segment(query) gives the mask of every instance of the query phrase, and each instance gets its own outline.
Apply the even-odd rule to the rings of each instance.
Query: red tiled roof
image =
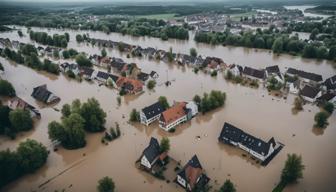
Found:
[[[173,106],[168,109],[162,113],[162,116],[163,120],[165,123],[167,125],[186,115],[185,109],[186,103],[184,102],[180,102],[178,103],[177,103]]]

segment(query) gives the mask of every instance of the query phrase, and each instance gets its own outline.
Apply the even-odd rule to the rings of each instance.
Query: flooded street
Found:
[[[45,166],[33,174],[24,176],[5,187],[2,191],[63,191],[95,191],[98,180],[106,175],[112,177],[119,192],[137,191],[184,191],[175,184],[159,180],[137,169],[134,163],[148,144],[150,137],[169,137],[171,145],[169,155],[184,164],[196,153],[207,174],[211,179],[210,184],[217,190],[227,178],[231,179],[237,186],[237,191],[271,191],[278,182],[288,153],[296,153],[302,155],[303,163],[306,167],[303,173],[304,177],[298,184],[286,187],[285,191],[321,191],[330,192],[335,191],[336,187],[334,180],[336,173],[334,165],[336,140],[336,112],[328,119],[330,125],[323,131],[313,129],[315,113],[319,111],[318,107],[306,104],[303,111],[294,116],[291,111],[295,96],[291,95],[286,99],[269,96],[265,88],[254,89],[226,82],[222,74],[212,77],[201,72],[195,74],[191,68],[176,65],[136,58],[126,58],[126,54],[120,54],[118,50],[107,49],[109,56],[121,57],[127,62],[135,62],[146,74],[153,70],[159,74],[158,85],[154,91],[146,90],[142,95],[122,97],[121,107],[117,104],[118,91],[93,83],[70,80],[63,75],[53,76],[38,72],[24,66],[11,63],[0,57],[0,62],[4,65],[5,73],[0,77],[11,82],[16,89],[17,95],[33,105],[38,107],[42,116],[32,131],[19,134],[14,142],[5,137],[0,137],[0,150],[17,148],[18,143],[28,138],[35,139],[48,146],[52,145],[47,132],[48,122],[60,119],[61,114],[50,107],[43,107],[30,96],[34,87],[44,84],[48,84],[48,89],[61,98],[61,102],[56,105],[58,109],[77,98],[83,101],[94,96],[100,103],[107,115],[106,128],[114,126],[117,121],[120,125],[122,136],[105,146],[101,142],[102,133],[87,134],[87,145],[84,149],[74,150],[60,149],[56,152],[51,151]],[[198,54],[222,58],[226,63],[261,68],[271,65],[278,65],[283,73],[287,67],[291,67],[323,75],[324,79],[336,74],[336,70],[329,61],[307,60],[287,55],[276,56],[268,51],[234,47],[211,46],[203,44],[196,44],[191,36],[189,41],[172,40],[164,41],[156,38],[123,36],[115,33],[108,35],[101,32],[87,32],[91,38],[109,39],[115,41],[121,41],[131,44],[167,50],[172,47],[174,52],[189,53],[190,47],[196,47]],[[128,115],[133,108],[140,109],[155,102],[159,96],[166,96],[169,102],[191,100],[195,94],[203,95],[204,92],[209,92],[214,89],[227,92],[227,99],[224,107],[197,117],[177,128],[175,133],[168,133],[160,129],[157,122],[148,127],[138,124],[128,124]],[[228,122],[257,137],[267,140],[272,137],[286,145],[281,152],[265,167],[257,165],[247,157],[242,157],[243,151],[217,142],[218,137],[224,122]],[[91,54],[100,54],[100,49],[91,45],[79,44],[75,41],[76,34],[85,32],[69,30],[52,30],[32,28],[36,31],[45,31],[50,34],[69,32],[70,40],[68,47]],[[1,33],[0,37],[23,42],[31,42],[28,35],[18,39],[17,31],[10,33]],[[162,84],[168,79],[172,81],[172,86],[167,87]],[[39,186],[51,179],[44,186]],[[22,30],[26,35],[26,27]],[[200,135],[200,140],[195,138]]]

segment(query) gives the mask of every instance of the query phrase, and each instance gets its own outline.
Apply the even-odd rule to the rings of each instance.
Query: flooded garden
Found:
[[[63,75],[56,76],[34,70],[22,65],[18,65],[3,58],[0,59],[6,71],[0,77],[12,83],[18,96],[39,109],[42,118],[34,122],[35,127],[32,131],[20,133],[15,140],[0,136],[0,151],[7,148],[15,149],[20,142],[30,138],[43,143],[50,151],[46,165],[34,173],[22,177],[6,186],[3,191],[75,191],[94,191],[98,180],[105,176],[112,177],[119,191],[184,191],[178,185],[160,180],[136,168],[135,162],[148,144],[151,137],[169,137],[171,145],[169,155],[183,165],[196,153],[209,178],[212,189],[218,189],[227,178],[236,184],[238,191],[271,191],[279,180],[288,153],[296,153],[301,155],[305,166],[304,177],[298,184],[288,186],[284,191],[334,191],[336,187],[334,180],[336,174],[333,160],[335,156],[336,118],[335,112],[328,120],[330,125],[324,130],[313,128],[315,114],[320,109],[315,105],[307,104],[303,106],[304,110],[296,114],[291,113],[295,96],[290,94],[286,98],[271,96],[265,87],[251,88],[227,82],[221,72],[216,77],[200,72],[196,74],[190,67],[141,58],[127,58],[126,54],[114,49],[107,49],[107,55],[121,58],[127,62],[134,62],[145,72],[156,71],[159,75],[157,86],[152,90],[145,90],[143,94],[123,96],[119,105],[117,99],[119,92],[93,82],[71,80]],[[168,51],[171,46],[174,52],[188,54],[190,49],[194,47],[200,55],[219,57],[226,63],[261,68],[277,64],[282,72],[291,67],[320,74],[326,79],[336,74],[335,64],[330,61],[309,60],[287,55],[276,55],[264,50],[235,47],[212,46],[204,44],[196,44],[191,37],[189,41],[179,40],[162,41],[157,38],[124,36],[116,33],[106,34],[101,32],[32,28],[36,31],[45,31],[49,34],[69,32],[70,40],[68,47],[91,54],[100,54],[101,48],[84,43],[77,43],[75,37],[78,34],[88,33],[91,38],[119,41],[144,47],[152,47]],[[57,151],[53,151],[52,143],[48,137],[48,122],[60,120],[61,114],[57,109],[61,109],[63,104],[70,103],[77,98],[84,101],[92,97],[96,98],[107,115],[106,128],[114,126],[116,122],[120,125],[121,137],[105,145],[101,143],[102,132],[88,135],[86,147],[78,150],[67,150],[59,147]],[[180,101],[191,101],[196,94],[202,95],[213,90],[226,91],[226,101],[225,106],[205,114],[200,114],[188,122],[178,126],[174,133],[164,132],[156,122],[147,127],[138,123],[128,123],[128,116],[133,108],[140,109],[153,103],[161,96],[166,96],[169,102]],[[265,167],[258,164],[240,149],[218,143],[218,137],[225,122],[231,123],[251,134],[265,140],[273,137],[285,145],[281,152]],[[47,83],[48,89],[62,99],[56,106],[49,107],[37,102],[30,96],[34,87]],[[25,37],[19,38],[16,31],[1,33],[0,37],[38,45],[30,40],[26,28],[22,28]],[[168,80],[172,82],[170,87],[163,84]]]

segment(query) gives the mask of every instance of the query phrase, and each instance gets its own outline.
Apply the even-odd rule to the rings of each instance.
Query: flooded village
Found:
[[[43,51],[39,58],[47,58],[60,66],[61,75],[56,75],[43,71],[38,71],[0,56],[4,71],[0,73],[0,77],[10,82],[16,90],[17,97],[13,99],[5,97],[0,100],[11,108],[20,107],[30,111],[33,116],[34,129],[18,133],[14,140],[1,134],[0,139],[0,150],[10,149],[15,150],[21,142],[28,138],[36,140],[47,147],[49,154],[46,164],[32,174],[27,174],[10,183],[0,190],[7,191],[95,191],[97,181],[104,176],[112,177],[118,191],[192,191],[196,186],[208,184],[211,191],[217,191],[226,179],[233,181],[238,191],[270,191],[277,186],[288,154],[295,153],[302,156],[304,166],[303,177],[297,184],[287,185],[284,191],[335,191],[336,185],[333,181],[336,175],[334,168],[336,126],[336,112],[332,113],[328,120],[328,126],[324,129],[314,128],[314,116],[322,109],[316,104],[327,100],[336,105],[335,86],[336,69],[334,61],[310,59],[284,54],[276,54],[264,49],[258,49],[197,43],[193,40],[196,32],[189,31],[190,40],[170,39],[166,41],[151,37],[137,37],[115,33],[108,34],[97,31],[46,28],[34,27],[10,26],[23,32],[23,36],[19,37],[16,31],[0,32],[2,43],[9,39],[12,49],[17,49],[14,44],[31,44]],[[89,98],[95,98],[106,113],[105,127],[109,129],[117,125],[120,129],[120,137],[110,142],[102,142],[102,138],[107,132],[90,133],[86,135],[86,147],[74,150],[69,150],[50,140],[48,134],[48,124],[53,121],[59,121],[62,117],[61,109],[64,104],[71,104],[76,98],[85,103]],[[67,47],[84,53],[94,64],[93,68],[78,67],[74,59],[53,58],[52,53],[47,54],[47,46],[30,39],[29,30],[48,33],[48,35],[68,33],[70,38]],[[194,98],[195,94],[203,97],[204,93],[210,94],[214,90],[225,93],[224,105],[203,114]],[[294,113],[293,108],[295,101],[300,95],[304,109]],[[139,122],[131,122],[129,116],[133,109],[139,112]],[[162,150],[162,139],[169,138],[170,150]],[[86,34],[89,38],[81,43],[76,40],[77,34]],[[157,99],[165,96],[170,106],[165,108]],[[279,82],[286,85],[280,90],[271,90],[270,86],[274,86]],[[153,89],[148,88],[147,83],[152,80],[157,83]],[[190,48],[195,48],[198,54],[194,57],[189,54]],[[68,77],[68,71],[83,79]],[[106,50],[106,57],[101,56],[102,49]],[[169,61],[169,54],[173,55],[173,60]],[[276,79],[275,84],[269,79]],[[236,77],[242,78],[239,82]]]

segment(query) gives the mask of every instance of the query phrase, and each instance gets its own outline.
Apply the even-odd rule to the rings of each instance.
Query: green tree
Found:
[[[272,49],[274,53],[281,53],[283,50],[283,41],[282,37],[280,37],[276,39],[273,44]]]
[[[168,152],[170,148],[170,143],[169,138],[165,137],[163,137],[160,142],[160,147],[161,153],[164,152]]]
[[[48,131],[49,139],[53,140],[51,141],[56,141],[65,142],[65,139],[67,139],[67,137],[64,127],[59,123],[55,121],[53,121],[49,123],[48,127]]]
[[[325,128],[328,124],[327,120],[329,115],[328,113],[323,111],[324,112],[319,112],[315,115],[314,120],[315,120],[315,124],[314,126],[318,128]]]
[[[314,28],[311,33],[310,35],[310,39],[313,40],[315,40],[319,32],[320,31],[316,28]]]
[[[115,185],[112,179],[111,178],[106,176],[107,177],[104,177],[98,181],[98,185],[97,188],[99,192],[114,192],[115,190]]]
[[[328,102],[323,105],[323,109],[329,113],[331,115],[333,113],[334,109],[334,104],[330,102]]]
[[[0,64],[0,71],[4,71],[4,68],[1,62]],[[0,54],[1,54],[1,53],[0,52]]]
[[[199,95],[195,95],[193,99],[193,100],[198,106],[201,102],[201,97]]]
[[[61,110],[62,116],[62,117],[66,117],[70,116],[71,112],[71,106],[68,104],[64,104]]]
[[[174,56],[172,51],[172,47],[170,47],[168,54],[167,52],[168,61],[171,62],[174,60]]]
[[[19,37],[23,37],[23,34],[21,30],[18,30],[18,33]]]
[[[147,88],[150,90],[151,90],[155,87],[156,83],[157,82],[153,80],[149,80],[147,84]]]
[[[33,122],[29,112],[25,110],[21,109],[15,109],[9,113],[9,118],[12,126],[12,130],[13,128],[14,132],[21,131],[27,131],[33,128]]]
[[[7,150],[1,151],[0,152],[0,187],[2,187],[8,183],[19,177],[22,173],[22,169],[21,171],[20,166],[19,158],[16,152],[11,152],[8,148]]]
[[[288,184],[297,182],[298,179],[303,178],[303,171],[305,167],[302,163],[302,158],[296,154],[288,154],[285,166],[282,171],[281,180],[281,182],[285,184],[286,185]]]
[[[129,120],[132,122],[139,122],[140,120],[140,114],[136,109],[132,109],[132,111],[131,111]]]
[[[84,66],[91,67],[92,65],[91,61],[83,54],[80,54],[76,56],[76,61],[79,66]]]
[[[296,97],[294,101],[294,109],[299,111],[303,110],[303,106],[302,108],[303,103],[301,99],[298,97]]]
[[[11,83],[5,80],[1,79],[0,80],[0,96],[7,96],[14,97],[16,94],[15,90]]]
[[[107,55],[106,49],[104,47],[101,52],[102,57],[106,57]]]
[[[166,97],[164,96],[160,96],[158,99],[159,103],[161,104],[164,109],[168,109],[169,108],[169,104]]]
[[[64,129],[65,133],[65,137],[62,141],[62,144],[65,148],[70,149],[75,149],[84,147],[86,144],[85,137],[84,124],[85,120],[78,114],[77,113],[73,113],[68,117],[63,119],[62,122]]]
[[[64,59],[69,59],[70,57],[69,51],[68,50],[64,50],[62,53]]]
[[[236,190],[233,183],[229,180],[227,179],[224,183],[219,190],[219,192],[236,192]]]
[[[303,52],[303,57],[310,58],[316,58],[317,54],[317,48],[314,46],[309,44],[305,46]]]
[[[191,48],[190,51],[190,55],[194,57],[197,57],[198,53],[197,55],[197,50],[195,48]]]
[[[9,118],[10,108],[7,106],[2,106],[0,103],[0,134],[4,134],[6,130],[10,130],[11,124]]]
[[[76,37],[76,41],[79,43],[84,41],[83,37],[81,36],[83,35],[77,34]]]
[[[80,110],[80,114],[83,119],[85,119],[84,125],[84,129],[87,131],[92,132],[97,132],[105,130],[104,125],[106,121],[105,119],[106,117],[106,113],[102,110],[98,101],[94,98],[89,98],[86,103],[83,103]]]
[[[27,140],[19,144],[17,151],[20,161],[20,166],[23,172],[26,173],[31,173],[45,164],[46,161],[48,156],[48,152],[46,148],[46,147],[34,140],[28,139]]]

